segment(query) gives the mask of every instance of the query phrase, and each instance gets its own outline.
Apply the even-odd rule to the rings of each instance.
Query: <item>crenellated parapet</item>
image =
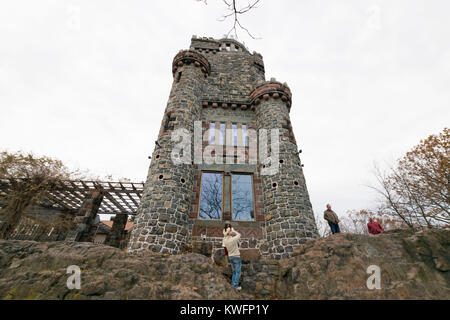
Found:
[[[209,61],[201,54],[195,51],[189,50],[182,50],[174,57],[172,65],[172,71],[174,75],[179,67],[181,67],[186,64],[187,65],[193,63],[195,67],[201,68],[201,70],[206,77],[211,73],[211,67]]]
[[[267,100],[271,98],[276,99],[281,99],[286,105],[289,111],[292,103],[292,94],[287,84],[283,84],[274,80],[270,81],[266,81],[259,85],[254,89],[250,95],[250,99],[252,106],[258,105],[262,99]]]

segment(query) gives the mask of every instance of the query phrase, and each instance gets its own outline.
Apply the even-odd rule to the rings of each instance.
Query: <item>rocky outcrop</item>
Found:
[[[288,259],[251,261],[243,265],[242,276],[243,293],[236,292],[229,283],[230,271],[228,266],[219,266],[210,258],[200,254],[190,253],[175,255],[147,252],[131,255],[117,248],[89,243],[36,242],[28,241],[0,241],[0,298],[5,299],[249,299],[253,298],[286,299],[450,299],[450,232],[430,230],[416,233],[398,230],[378,236],[368,236],[349,234],[341,234],[311,241],[297,248],[294,257]],[[66,283],[69,276],[66,272],[68,265],[78,265],[81,270],[81,289],[68,290]],[[381,273],[381,289],[368,290],[366,283],[369,276],[366,269],[371,265],[379,266]]]
[[[254,262],[248,264],[243,280],[248,291],[258,297],[264,297],[284,299],[450,299],[450,231],[429,231],[414,233],[408,231],[397,230],[378,236],[370,236],[350,234],[339,234],[309,242],[297,248],[292,258],[278,261],[277,269],[271,260]],[[380,271],[380,289],[368,290],[367,281],[373,272],[368,272],[368,266],[378,266]]]
[[[17,241],[0,241],[0,298],[5,299],[234,299],[243,298],[230,285],[210,259],[200,254],[166,255],[158,253],[147,253],[131,255],[122,250],[108,246],[89,243],[77,243]],[[69,265],[79,266],[81,271],[81,289],[68,290],[66,283],[70,275],[66,273]]]

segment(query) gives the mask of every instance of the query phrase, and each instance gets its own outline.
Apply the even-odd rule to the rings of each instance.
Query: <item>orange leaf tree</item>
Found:
[[[449,160],[450,154],[450,133],[447,127],[442,132],[436,135],[430,135],[427,139],[423,140],[403,157],[398,162],[395,167],[391,168],[387,174],[377,168],[375,174],[380,186],[374,188],[383,196],[383,211],[388,214],[400,219],[405,224],[413,229],[425,227],[450,228],[450,200],[449,196],[450,180]]]

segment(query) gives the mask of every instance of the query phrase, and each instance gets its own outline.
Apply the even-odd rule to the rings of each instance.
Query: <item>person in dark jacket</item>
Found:
[[[384,229],[382,228],[381,224],[375,221],[374,220],[371,216],[367,225],[368,229],[368,232],[373,235],[377,235],[378,234],[383,233]]]
[[[329,204],[327,204],[327,210],[324,211],[324,218],[328,223],[331,229],[332,234],[340,233],[340,229],[339,224],[340,221],[336,213],[332,210],[331,209],[331,205]]]

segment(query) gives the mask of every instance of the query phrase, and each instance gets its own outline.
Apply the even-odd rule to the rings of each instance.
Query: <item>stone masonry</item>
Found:
[[[106,238],[105,243],[111,246],[119,248],[122,248],[125,241],[126,235],[125,227],[128,220],[128,215],[124,213],[118,213],[114,218],[112,227]]]
[[[273,79],[266,81],[263,58],[259,53],[251,53],[240,43],[233,39],[198,38],[193,35],[190,48],[179,52],[173,59],[172,70],[174,79],[150,166],[143,194],[128,247],[129,252],[146,250],[176,254],[187,250],[220,256],[223,225],[229,221],[241,234],[241,255],[244,261],[256,260],[262,257],[279,259],[292,256],[295,248],[318,235],[289,114],[292,104],[292,95],[288,86]],[[210,146],[208,130],[213,122],[217,128],[222,125],[231,130],[252,129],[259,133],[261,129],[279,129],[279,151],[278,170],[269,175],[261,173],[266,165],[260,161],[252,161],[248,145],[232,145],[232,154],[226,154],[230,139],[227,134],[225,143],[216,148],[213,154],[216,158],[223,158],[223,162],[207,163],[194,161],[196,152],[206,152]],[[204,219],[199,217],[202,192],[202,175],[206,172],[221,173],[223,185],[221,215],[219,219]],[[233,174],[250,175],[253,201],[252,220],[233,220],[233,212],[231,187]],[[176,129],[184,129],[191,134],[200,133],[202,138],[200,151],[191,138],[191,163],[175,164],[170,156],[176,143],[170,137]],[[238,160],[240,153],[246,158],[244,162]],[[195,123],[201,123],[201,128],[196,127]],[[242,139],[242,133],[238,133],[238,139]]]
[[[100,190],[95,189],[90,191],[86,196],[79,210],[78,210],[73,222],[75,226],[67,233],[65,241],[70,242],[83,241],[92,241],[93,234],[92,233],[92,228],[91,228],[95,221],[96,216],[99,209],[104,196],[104,192]]]

